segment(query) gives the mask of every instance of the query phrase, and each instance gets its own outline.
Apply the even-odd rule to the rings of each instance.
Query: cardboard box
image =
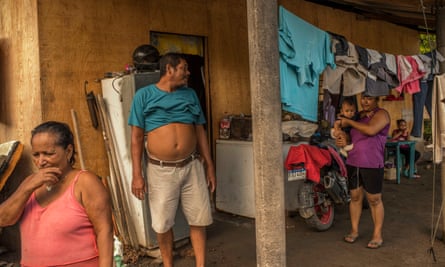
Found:
[[[396,168],[385,168],[384,171],[384,179],[387,180],[396,180]]]

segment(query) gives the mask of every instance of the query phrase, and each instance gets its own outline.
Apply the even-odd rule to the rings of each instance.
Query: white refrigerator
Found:
[[[103,98],[109,118],[110,126],[113,136],[109,137],[113,139],[114,148],[117,154],[120,175],[122,188],[120,189],[122,193],[121,199],[128,202],[123,206],[127,208],[119,213],[124,216],[128,227],[133,227],[133,231],[136,235],[138,245],[148,249],[158,248],[156,235],[151,226],[151,219],[148,201],[148,196],[142,201],[134,197],[131,192],[131,182],[132,176],[130,144],[131,146],[131,129],[127,123],[133,97],[137,90],[149,84],[159,81],[159,72],[155,72],[151,72],[131,74],[118,77],[103,79],[101,82]],[[189,237],[189,228],[180,206],[176,215],[176,220],[173,229],[175,242]]]

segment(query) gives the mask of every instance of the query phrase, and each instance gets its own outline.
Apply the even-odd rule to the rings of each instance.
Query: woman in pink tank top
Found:
[[[38,171],[25,178],[16,191],[5,201],[0,206],[0,227],[12,225],[19,221],[22,244],[21,243],[21,265],[28,267],[56,266],[109,267],[113,265],[113,226],[111,216],[111,204],[109,195],[107,190],[101,181],[94,173],[84,170],[74,169],[75,150],[72,132],[67,124],[59,122],[50,121],[38,125],[31,133],[32,157]]]

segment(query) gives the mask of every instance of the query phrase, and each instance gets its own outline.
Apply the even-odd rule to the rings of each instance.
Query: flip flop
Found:
[[[372,249],[377,249],[379,248],[383,245],[383,241],[370,241],[367,246],[367,248]]]
[[[344,241],[348,243],[356,243],[354,242],[358,239],[359,235],[347,234],[348,235],[344,236]]]

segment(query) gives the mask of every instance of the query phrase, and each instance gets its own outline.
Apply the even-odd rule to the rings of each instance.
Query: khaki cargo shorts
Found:
[[[171,167],[161,166],[149,163],[147,165],[148,194],[153,230],[158,233],[164,233],[174,226],[176,213],[180,200],[184,215],[189,225],[196,226],[205,226],[209,225],[213,222],[210,204],[208,188],[203,165],[200,160],[195,159],[183,167]]]

